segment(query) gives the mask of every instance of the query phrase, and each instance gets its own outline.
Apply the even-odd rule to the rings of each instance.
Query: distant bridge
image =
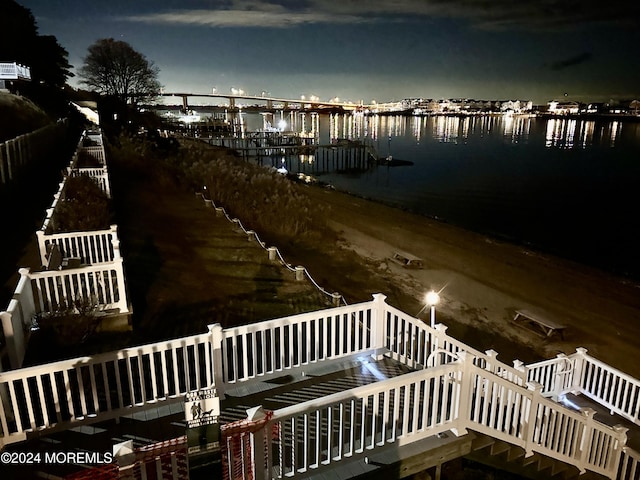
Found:
[[[229,100],[229,108],[233,109],[236,108],[236,100],[248,100],[264,102],[267,109],[288,109],[292,105],[298,105],[300,109],[327,108],[333,107],[348,110],[353,110],[369,108],[369,106],[362,103],[325,101],[317,99],[295,99],[242,94],[230,94],[218,93],[206,94],[175,92],[171,93],[163,92],[159,96],[168,97],[181,97],[183,107],[186,111],[189,107],[188,102],[189,97],[195,97],[225,99]]]

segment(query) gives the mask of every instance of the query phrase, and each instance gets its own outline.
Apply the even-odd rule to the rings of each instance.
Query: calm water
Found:
[[[394,158],[413,161],[415,165],[398,167],[375,167],[366,172],[345,174],[333,173],[322,174],[320,180],[330,183],[338,189],[391,204],[473,230],[626,275],[640,281],[640,256],[637,252],[640,228],[640,123],[560,119],[550,120],[521,117],[370,117],[347,115],[323,115],[315,117],[285,116],[289,129],[317,132],[321,143],[327,143],[334,138],[366,139],[376,146],[381,157],[391,153]],[[248,115],[246,121],[248,131],[262,127],[263,117]]]

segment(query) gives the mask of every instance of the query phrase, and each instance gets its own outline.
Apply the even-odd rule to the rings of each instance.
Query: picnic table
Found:
[[[513,319],[513,322],[530,329],[547,339],[557,333],[564,340],[564,331],[567,327],[542,316],[540,314],[525,310],[517,310]]]

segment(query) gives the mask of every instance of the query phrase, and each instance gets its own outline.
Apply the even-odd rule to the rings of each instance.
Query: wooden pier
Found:
[[[285,167],[288,171],[304,173],[353,172],[363,172],[376,165],[378,156],[375,147],[362,141],[342,140],[329,144],[317,144],[315,138],[311,137],[288,135],[264,135],[258,136],[252,135],[244,138],[232,137],[216,137],[203,140],[212,145],[231,148],[237,151],[244,160],[254,162],[261,165],[269,165],[276,168]]]

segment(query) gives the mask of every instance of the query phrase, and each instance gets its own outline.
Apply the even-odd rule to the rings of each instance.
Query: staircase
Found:
[[[581,475],[577,468],[568,464],[534,452],[533,454],[527,457],[525,452],[522,448],[473,431],[475,437],[472,442],[471,453],[465,456],[467,459],[526,478],[533,480],[565,480],[579,478],[583,480],[601,480],[607,478],[593,472],[587,471]]]

